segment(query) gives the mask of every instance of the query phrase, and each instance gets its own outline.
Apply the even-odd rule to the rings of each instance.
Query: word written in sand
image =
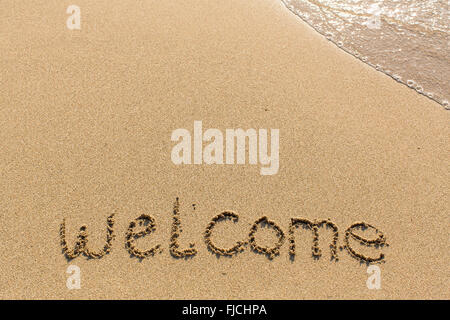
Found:
[[[246,239],[236,241],[234,245],[228,248],[223,248],[216,245],[212,239],[212,235],[217,224],[229,221],[238,223],[239,217],[237,213],[230,211],[225,211],[213,217],[206,227],[203,236],[207,249],[218,256],[232,256],[241,252],[249,245],[253,252],[267,256],[270,260],[279,255],[286,238],[284,231],[273,221],[264,216],[256,220],[252,225]],[[346,229],[343,241],[343,246],[339,246],[340,251],[346,249],[350,256],[363,263],[376,263],[384,261],[385,255],[381,253],[375,257],[371,257],[359,252],[356,246],[371,247],[378,249],[388,245],[384,234],[372,225],[364,222],[355,222]],[[295,230],[301,227],[312,232],[312,258],[319,259],[322,255],[322,251],[319,245],[319,228],[326,228],[332,230],[332,239],[329,245],[331,258],[338,262],[338,241],[339,236],[338,227],[330,219],[312,221],[301,218],[291,218],[287,236],[289,244],[289,256],[294,259],[296,252]],[[61,224],[60,233],[62,251],[68,260],[74,259],[82,254],[91,259],[98,259],[109,253],[114,239],[114,214],[107,218],[106,242],[102,249],[94,252],[88,245],[88,234],[86,225],[81,226],[74,245],[73,249],[69,249],[66,239],[65,218]],[[135,241],[152,233],[156,230],[156,219],[149,215],[143,214],[131,221],[125,235],[125,246],[131,256],[142,260],[163,251],[160,244],[146,250],[137,249]],[[176,258],[186,258],[194,256],[198,253],[194,243],[189,243],[189,248],[181,249],[178,240],[181,234],[180,204],[178,198],[176,198],[173,211],[173,218],[169,246],[169,253]],[[277,241],[270,247],[259,244],[256,235],[261,227],[272,229],[276,235]],[[375,238],[367,239],[361,234],[368,229],[374,230]],[[140,227],[140,231],[135,230]]]
[[[279,168],[279,129],[271,129],[271,138],[270,157],[268,153],[268,133],[266,129],[259,129],[258,132],[254,129],[249,129],[245,131],[242,129],[225,129],[225,161],[224,158],[224,137],[222,133],[219,129],[208,129],[203,134],[202,127],[202,121],[194,121],[193,142],[193,163],[192,160],[192,140],[191,133],[186,129],[176,129],[172,133],[170,140],[180,142],[173,147],[171,154],[172,162],[177,165],[184,164],[225,164],[229,165],[246,163],[246,142],[248,139],[248,163],[255,166],[258,162],[258,157],[261,166],[260,171],[260,175],[273,175],[277,173]],[[203,149],[203,141],[209,142]]]

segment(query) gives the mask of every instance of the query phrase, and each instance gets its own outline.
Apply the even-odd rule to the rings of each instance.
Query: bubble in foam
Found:
[[[449,109],[449,102],[446,100],[443,101],[443,106],[447,109]]]

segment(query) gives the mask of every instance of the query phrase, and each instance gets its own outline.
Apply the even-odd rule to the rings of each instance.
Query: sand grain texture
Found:
[[[442,107],[344,53],[315,32],[277,1],[76,1],[82,13],[82,30],[73,32],[66,28],[66,7],[74,3],[60,0],[30,2],[3,1],[0,13],[0,259],[0,298],[188,298],[302,299],[307,298],[449,298],[449,115]],[[387,257],[382,269],[382,290],[368,290],[366,268],[344,251],[338,250],[339,262],[331,261],[328,246],[322,246],[322,257],[316,260],[311,257],[312,234],[296,237],[296,260],[289,260],[289,243],[285,240],[279,255],[270,260],[246,246],[243,252],[219,258],[205,247],[204,232],[213,217],[226,210],[239,214],[239,221],[216,224],[214,241],[227,248],[248,236],[252,224],[263,215],[276,222],[288,237],[290,218],[331,219],[339,228],[339,247],[346,228],[360,220],[375,226],[384,233],[390,246],[381,250]],[[202,120],[205,128],[280,128],[280,171],[274,176],[260,176],[258,166],[175,166],[170,159],[172,129],[193,127],[193,120]],[[114,213],[114,238],[110,253],[98,260],[80,256],[69,263],[62,254],[59,235],[60,225],[65,217],[68,246],[74,244],[79,227],[86,223],[92,248],[102,248],[106,238],[106,218]],[[149,236],[135,241],[141,251],[161,244],[162,252],[141,260],[130,257],[124,239],[131,222],[143,214],[155,217],[156,228]],[[197,254],[189,259],[175,259],[169,252],[174,200],[180,197],[181,250],[194,243]],[[66,289],[67,265],[76,263],[82,270],[82,290]]]

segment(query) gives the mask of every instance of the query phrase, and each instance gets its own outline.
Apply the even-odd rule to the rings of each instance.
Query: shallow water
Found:
[[[449,110],[450,85],[448,78],[450,74],[450,59],[448,52],[450,42],[449,15],[449,4],[447,0],[281,0],[288,8],[339,47],[377,69],[389,75],[396,80],[410,87],[434,100]]]

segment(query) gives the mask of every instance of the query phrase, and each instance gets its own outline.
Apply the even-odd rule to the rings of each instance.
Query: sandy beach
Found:
[[[442,106],[345,53],[289,11],[280,1],[205,1],[76,1],[81,11],[81,30],[69,30],[66,25],[68,1],[37,1],[32,4],[6,0],[0,11],[0,231],[0,299],[449,299],[449,180],[449,113]],[[259,165],[175,165],[171,159],[171,133],[178,128],[194,129],[194,121],[201,121],[206,128],[279,129],[279,169],[274,175],[261,175]],[[265,216],[283,231],[285,239],[274,259],[253,250],[248,242],[240,253],[219,257],[208,249],[203,235],[212,218],[227,210],[238,214],[238,222],[222,221],[215,225],[213,239],[219,246],[229,247],[247,239],[255,220]],[[344,246],[345,230],[360,220],[374,226],[385,235],[388,246],[369,248],[356,244],[357,249],[374,258],[384,253],[383,262],[375,264],[381,269],[381,290],[367,289],[368,265],[354,258]],[[311,256],[312,231],[295,230],[296,258],[289,255],[289,228],[292,218],[332,221],[338,228],[337,261],[330,259],[331,232],[320,230],[321,258]],[[99,259],[87,259],[83,254],[69,261],[62,252],[60,230],[63,219],[68,247],[73,248],[81,225],[86,224],[91,248],[99,250],[105,245],[107,218],[114,213],[114,237],[110,252]],[[154,217],[155,229],[135,243],[141,250],[159,245],[154,255],[141,259],[131,256],[125,242],[130,223],[143,214]],[[175,200],[179,197],[179,249],[195,248],[195,255],[179,259],[170,254]],[[66,284],[70,264],[81,269],[81,290],[69,290]],[[261,228],[257,240],[270,248],[277,240],[274,230]]]

